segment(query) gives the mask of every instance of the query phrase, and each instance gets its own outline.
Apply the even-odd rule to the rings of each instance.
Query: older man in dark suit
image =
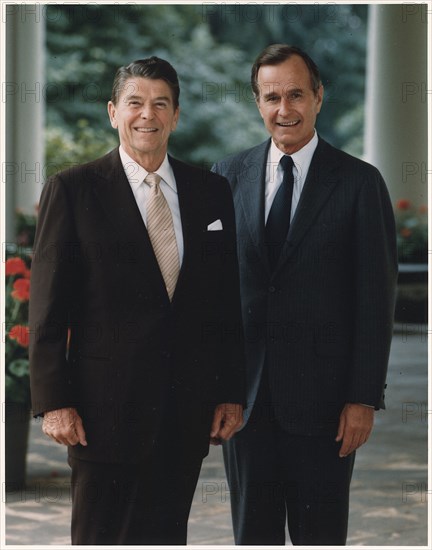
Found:
[[[241,424],[244,395],[244,372],[234,214],[230,188],[225,178],[187,165],[167,155],[168,139],[179,118],[179,85],[176,72],[169,63],[154,56],[120,68],[114,82],[112,98],[108,105],[111,125],[119,131],[120,148],[93,162],[63,172],[47,181],[41,199],[32,272],[32,297],[30,307],[31,345],[30,353],[32,394],[34,414],[44,414],[43,431],[59,443],[67,445],[72,472],[72,544],[185,544],[188,516],[203,457],[208,453],[210,437],[216,441],[229,439]]]
[[[213,170],[229,179],[234,195],[247,366],[247,404],[244,427],[224,447],[226,467],[230,488],[236,544],[284,545],[286,521],[293,545],[342,545],[346,543],[349,493],[355,450],[367,441],[373,425],[374,409],[384,408],[383,396],[391,338],[397,268],[394,220],[388,193],[382,177],[374,167],[331,146],[317,135],[314,123],[323,103],[323,88],[317,66],[306,53],[295,47],[278,44],[267,47],[258,57],[252,69],[252,85],[260,113],[272,139],[216,164]]]

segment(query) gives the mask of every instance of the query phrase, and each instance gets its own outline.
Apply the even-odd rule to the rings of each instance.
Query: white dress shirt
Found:
[[[291,220],[293,219],[304,185],[313,155],[318,143],[318,137],[315,129],[313,138],[301,149],[295,153],[291,155],[294,165],[293,169],[294,183],[291,212]],[[275,144],[273,139],[268,153],[265,184],[265,223],[266,223],[273,201],[283,179],[283,169],[280,161],[284,154]]]
[[[181,219],[176,182],[173,171],[166,155],[162,163],[155,173],[161,177],[160,188],[169,206],[172,215],[174,228],[179,255],[179,262],[181,267],[184,251],[184,246]],[[149,172],[140,165],[129,156],[120,145],[119,152],[123,167],[142,217],[144,224],[146,224],[146,206],[147,198],[150,192],[150,186],[143,182]]]

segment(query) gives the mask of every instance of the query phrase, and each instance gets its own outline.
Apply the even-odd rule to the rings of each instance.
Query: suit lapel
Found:
[[[169,156],[169,161],[173,170],[176,182],[177,188],[182,227],[184,249],[183,260],[174,296],[177,292],[187,274],[189,267],[195,240],[200,236],[200,207],[199,194],[194,192],[193,183],[190,179],[190,168],[185,164]]]
[[[338,175],[338,164],[333,154],[333,148],[328,144],[324,140],[320,139],[312,160],[296,212],[291,224],[287,239],[282,250],[278,264],[275,271],[276,272],[289,260],[295,250],[299,245],[318,214],[325,204],[333,191],[339,180]]]
[[[115,149],[95,165],[95,176],[93,180],[93,187],[100,203],[109,221],[113,227],[120,246],[129,247],[133,260],[136,264],[136,268],[141,271],[140,281],[160,286],[165,290],[165,285],[143,220],[121,162],[118,149]]]
[[[268,151],[271,143],[269,139],[267,141],[253,149],[244,160],[238,177],[239,185],[239,193],[243,211],[243,218],[247,227],[254,245],[255,249],[263,262],[269,271],[269,265],[266,250],[264,244],[264,237],[265,227],[264,218],[265,180]]]

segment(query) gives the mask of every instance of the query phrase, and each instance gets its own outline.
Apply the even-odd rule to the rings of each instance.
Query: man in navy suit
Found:
[[[323,103],[323,89],[318,69],[310,57],[298,48],[276,43],[260,53],[252,68],[252,85],[258,109],[272,138],[255,147],[217,163],[213,170],[229,179],[234,197],[239,255],[242,309],[246,349],[247,406],[243,428],[224,446],[225,464],[230,487],[235,538],[237,544],[284,545],[286,524],[294,545],[344,545],[347,537],[349,490],[356,449],[366,442],[372,430],[375,410],[382,408],[392,328],[397,270],[394,218],[386,186],[376,168],[329,145],[316,133],[315,122]]]
[[[241,424],[244,395],[244,354],[241,334],[239,282],[232,195],[227,181],[221,176],[190,166],[167,155],[168,138],[177,125],[179,114],[179,85],[176,72],[168,62],[153,56],[118,69],[108,110],[112,126],[119,131],[120,146],[100,159],[60,173],[47,182],[42,193],[32,268],[30,315],[31,336],[30,353],[32,396],[34,415],[44,415],[43,432],[60,444],[66,444],[72,473],[72,544],[186,544],[187,520],[203,457],[208,453],[210,439],[227,441]]]

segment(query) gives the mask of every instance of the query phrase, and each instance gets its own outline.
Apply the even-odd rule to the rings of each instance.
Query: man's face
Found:
[[[157,169],[166,154],[170,134],[176,127],[179,114],[179,108],[174,108],[174,104],[171,90],[168,84],[162,79],[152,79],[140,77],[128,79],[121,91],[117,105],[109,101],[108,110],[112,127],[118,129],[120,142],[127,154],[147,169]]]
[[[307,66],[299,55],[294,55],[278,65],[265,65],[259,68],[257,77],[260,93],[257,105],[266,127],[278,148],[286,154],[292,154],[299,150],[313,138],[316,118],[321,108],[323,96],[323,87],[321,86],[316,94],[312,91],[310,75]]]

